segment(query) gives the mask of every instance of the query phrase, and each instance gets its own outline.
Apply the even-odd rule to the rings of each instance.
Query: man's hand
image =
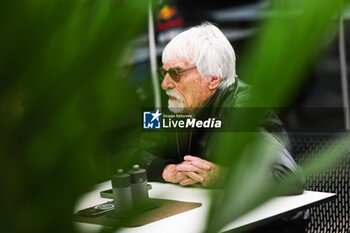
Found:
[[[226,177],[228,173],[228,169],[217,165],[211,162],[202,159],[198,157],[188,155],[184,157],[185,161],[177,165],[173,164],[170,164],[165,167],[162,174],[163,179],[168,182],[173,183],[178,183],[183,186],[187,186],[190,185],[194,186],[201,185],[205,187],[223,187],[225,182]]]
[[[172,183],[178,183],[183,180],[187,178],[187,177],[184,173],[180,172],[178,172],[176,168],[178,166],[174,164],[168,164],[164,169],[162,173],[162,178],[166,181]]]
[[[191,165],[191,163],[187,161],[185,161],[177,165],[173,164],[170,164],[165,167],[162,174],[163,179],[168,182],[173,183],[178,183],[183,186],[193,185],[197,183],[205,181],[204,180],[204,178],[193,171],[186,172],[182,172],[177,170],[177,167],[181,165]]]
[[[228,173],[228,169],[217,165],[211,162],[205,160],[198,157],[188,155],[184,157],[185,162],[175,166],[177,172],[182,172],[188,176],[188,178],[183,179],[180,181],[180,185],[191,185],[199,182],[205,187],[223,187],[225,183],[226,177]]]

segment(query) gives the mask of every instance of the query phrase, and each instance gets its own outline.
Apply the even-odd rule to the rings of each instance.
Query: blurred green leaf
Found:
[[[249,102],[246,107],[280,107],[287,106],[289,101],[303,81],[305,73],[325,45],[325,40],[329,39],[328,32],[332,30],[332,18],[337,17],[337,13],[342,7],[343,1],[322,1],[311,0],[307,1],[285,1],[272,10],[275,14],[263,22],[258,38],[251,42],[245,55],[246,60],[242,61],[243,65],[241,75],[253,88],[253,93]],[[220,161],[227,161],[231,166],[231,173],[222,199],[214,199],[211,211],[208,218],[207,232],[217,232],[230,222],[274,196],[278,194],[285,193],[287,188],[298,186],[303,175],[301,171],[278,185],[272,182],[263,173],[270,169],[273,153],[277,148],[272,148],[268,141],[257,143],[254,133],[231,133],[222,137],[216,151]],[[319,171],[334,164],[334,157],[343,156],[347,147],[344,143],[342,148],[327,154],[323,154],[319,161],[313,161],[312,166],[305,166],[305,173]],[[232,124],[244,124],[257,126],[263,115],[246,115],[243,122],[233,118],[231,120]],[[347,136],[344,141],[350,141]]]
[[[1,1],[0,8],[0,132],[0,183],[2,188],[0,199],[4,209],[1,223],[3,232],[73,232],[71,214],[77,198],[98,181],[110,176],[109,161],[99,151],[102,138],[109,131],[123,126],[121,119],[125,117],[123,113],[136,108],[136,97],[131,94],[133,89],[125,79],[126,73],[120,61],[124,59],[124,51],[131,39],[145,27],[144,22],[147,12],[148,2],[135,0],[121,1],[112,0],[100,1],[91,0],[27,1]],[[117,142],[123,144],[123,137]]]

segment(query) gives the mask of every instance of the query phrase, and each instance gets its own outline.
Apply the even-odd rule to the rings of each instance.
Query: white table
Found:
[[[145,225],[140,227],[126,228],[119,229],[118,232],[133,233],[147,232],[152,233],[164,232],[171,233],[190,233],[203,232],[209,207],[210,201],[208,193],[210,191],[201,188],[183,187],[177,185],[151,182],[153,188],[149,192],[150,197],[193,202],[201,202],[203,206]],[[269,221],[280,217],[289,212],[306,208],[329,200],[335,197],[336,194],[310,191],[306,191],[301,195],[277,197],[269,201],[224,227],[221,231],[225,231],[247,226],[262,221]],[[111,199],[101,198],[99,192],[111,188],[111,182],[105,182],[96,186],[93,192],[88,193],[82,197],[76,207],[75,211],[95,205],[103,203]],[[97,232],[102,228],[99,225],[83,223],[74,223],[79,232]],[[211,192],[219,192],[217,189]]]

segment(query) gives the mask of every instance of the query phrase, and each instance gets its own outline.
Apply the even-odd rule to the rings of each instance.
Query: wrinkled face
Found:
[[[166,92],[169,97],[168,105],[170,110],[175,113],[188,113],[194,115],[196,111],[202,108],[211,95],[209,88],[209,84],[207,80],[203,79],[196,68],[181,73],[180,80],[176,82],[167,74],[164,79],[161,85],[162,89]],[[194,67],[184,60],[175,60],[164,64],[163,67],[167,70],[170,68],[176,68],[182,70]]]

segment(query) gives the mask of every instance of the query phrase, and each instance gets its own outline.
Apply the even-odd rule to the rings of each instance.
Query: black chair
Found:
[[[350,186],[350,156],[348,152],[343,160],[338,164],[330,169],[313,175],[306,180],[306,190],[329,192],[337,193],[336,200],[310,209],[310,221],[305,231],[305,232],[310,233],[318,232],[321,233],[331,233],[335,232],[348,233],[350,232],[350,228],[349,224],[350,220],[349,209],[350,201],[349,203],[350,196],[349,192]],[[315,152],[319,152],[327,147],[336,146],[334,140],[339,134],[292,133],[294,134],[290,134],[291,146],[291,150],[295,159],[298,164],[302,164],[311,160],[315,156]]]

